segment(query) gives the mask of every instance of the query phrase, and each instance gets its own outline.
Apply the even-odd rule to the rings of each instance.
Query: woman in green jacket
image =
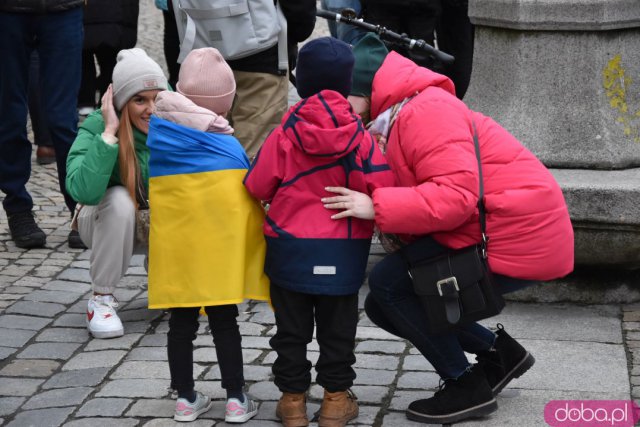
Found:
[[[87,324],[90,333],[97,338],[121,337],[124,333],[122,324],[115,310],[119,304],[113,295],[116,286],[125,274],[133,253],[136,209],[147,208],[148,166],[149,151],[146,144],[150,116],[154,108],[156,95],[167,88],[167,81],[161,68],[142,49],[134,48],[119,52],[111,83],[102,99],[101,109],[89,115],[80,127],[68,156],[66,184],[69,194],[82,206],[77,214],[77,226],[81,239],[92,251],[90,259],[90,271],[94,294],[88,301]]]

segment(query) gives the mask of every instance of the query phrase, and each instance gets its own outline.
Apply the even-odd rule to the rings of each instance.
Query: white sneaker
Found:
[[[90,333],[96,338],[110,338],[123,336],[124,332],[122,323],[115,310],[119,304],[113,295],[95,295],[88,300],[87,319],[87,326]]]
[[[245,392],[244,397],[244,404],[235,398],[228,399],[226,405],[225,418],[225,422],[230,423],[244,423],[256,415],[258,411],[257,405]]]
[[[200,414],[207,412],[211,408],[212,404],[210,397],[197,392],[196,400],[192,403],[183,398],[178,398],[176,402],[176,407],[173,420],[183,422],[189,422],[197,419]]]

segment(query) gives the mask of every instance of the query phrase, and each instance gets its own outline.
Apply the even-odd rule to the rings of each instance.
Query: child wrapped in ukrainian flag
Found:
[[[237,304],[247,299],[268,300],[270,283],[264,273],[265,243],[261,227],[265,215],[260,203],[249,195],[242,182],[249,166],[248,158],[225,117],[231,107],[236,87],[232,71],[215,48],[193,49],[181,66],[176,92],[162,91],[156,99],[156,113],[151,119],[147,144],[150,150],[150,178],[149,193],[151,218],[149,256],[149,308],[170,310],[168,341],[168,358],[171,375],[171,386],[178,394],[174,419],[178,421],[192,421],[211,408],[211,398],[194,390],[193,367],[193,340],[196,336],[200,307],[204,307],[212,333],[222,378],[222,386],[227,392],[225,422],[245,422],[257,414],[257,405],[245,394],[241,340],[236,318],[238,314]]]

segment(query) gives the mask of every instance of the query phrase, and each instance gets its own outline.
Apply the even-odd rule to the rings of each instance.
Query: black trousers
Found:
[[[94,50],[83,50],[82,55],[82,76],[80,90],[78,96],[78,105],[82,107],[86,106],[91,107],[95,107],[100,104],[100,100],[111,82],[113,71],[117,61],[117,55],[120,49],[116,47],[109,47],[105,46]],[[94,55],[98,62],[99,69],[99,75],[95,66]],[[99,91],[99,97],[96,103],[96,91]]]
[[[221,387],[228,390],[241,390],[244,385],[241,339],[237,322],[238,310],[236,305],[205,306],[221,373]],[[171,387],[179,392],[189,391],[194,389],[193,366],[193,344],[199,325],[199,308],[195,307],[187,308],[172,308],[169,322],[168,343],[168,356],[171,378]]]
[[[456,91],[456,95],[459,99],[463,98],[469,86],[472,70],[474,43],[474,27],[468,16],[468,0],[448,0],[442,2],[443,9],[441,18],[436,28],[438,45],[441,50],[455,56],[455,62],[444,68],[443,73],[449,77],[454,83]]]
[[[271,283],[271,301],[274,309],[277,329],[276,333],[270,341],[271,346],[277,353],[277,358],[272,368],[275,378],[274,382],[281,392],[300,393],[307,391],[311,382],[311,363],[307,358],[307,345],[312,340],[315,321],[317,339],[320,349],[320,355],[315,368],[317,372],[317,383],[330,392],[343,391],[351,387],[356,376],[352,366],[356,361],[354,351],[356,330],[358,319],[358,294],[341,296],[304,294],[288,290]]]

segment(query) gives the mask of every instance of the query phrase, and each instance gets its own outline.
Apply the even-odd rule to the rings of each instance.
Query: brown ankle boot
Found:
[[[284,427],[305,427],[309,425],[309,421],[307,416],[306,399],[305,393],[290,393],[284,392],[279,401],[276,408],[276,417],[280,419]]]
[[[320,411],[319,422],[319,427],[343,427],[348,422],[358,416],[359,410],[356,397],[350,390],[334,392],[332,393],[325,390],[323,400]]]

